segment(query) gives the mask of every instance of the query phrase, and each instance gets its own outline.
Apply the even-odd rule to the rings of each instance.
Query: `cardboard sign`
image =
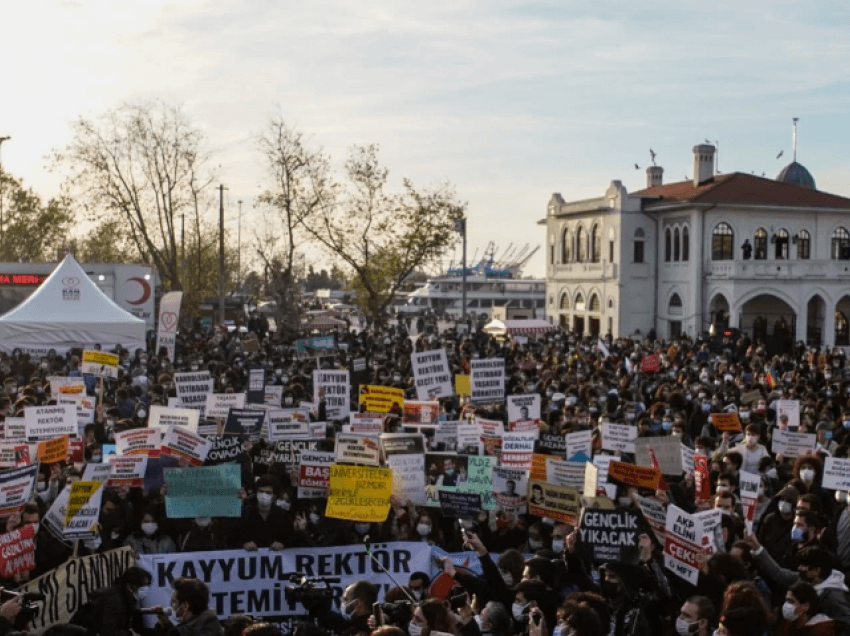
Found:
[[[831,457],[825,458],[822,482],[822,486],[828,489],[850,491],[850,459]]]
[[[32,443],[49,440],[61,435],[67,435],[74,438],[78,437],[78,428],[75,407],[68,405],[54,405],[56,406],[28,407],[24,408],[26,438],[27,442]]]
[[[67,460],[69,443],[68,435],[64,435],[56,438],[38,443],[38,459],[43,464],[53,464]]]
[[[636,464],[640,466],[652,466],[650,459],[649,448],[653,450],[661,471],[665,475],[681,475],[683,471],[682,460],[682,449],[681,438],[673,436],[658,436],[654,437],[640,437],[635,440],[635,454]]]
[[[200,413],[197,409],[164,407],[160,405],[151,405],[149,415],[148,426],[152,428],[166,429],[171,426],[180,426],[193,432],[197,432],[200,417]]]
[[[620,453],[635,453],[635,441],[638,432],[636,426],[630,425],[616,424],[608,422],[602,422],[599,427],[602,434],[602,449]]]
[[[436,424],[439,420],[439,402],[406,401],[403,407],[403,422],[415,424]]]
[[[0,535],[0,578],[10,579],[17,574],[35,569],[35,529],[33,525],[27,524],[7,533]]]
[[[741,432],[742,429],[740,421],[736,412],[730,412],[726,413],[711,413],[712,423],[718,431],[725,432]]]
[[[372,437],[359,435],[341,434],[336,437],[336,461],[341,463],[362,464],[376,466],[380,466],[380,447],[378,437]]]
[[[311,355],[320,355],[324,352],[333,350],[336,346],[335,336],[331,335],[327,336],[320,336],[296,340],[296,355],[301,356],[306,354]]]
[[[794,458],[811,453],[814,450],[816,442],[816,434],[812,433],[801,433],[774,428],[772,438],[772,452],[777,455],[782,455],[787,458]]]
[[[209,371],[195,371],[183,373],[174,373],[174,379],[177,396],[180,401],[180,405],[184,408],[197,410],[203,415],[205,415],[207,395],[213,393],[214,382]]]
[[[741,502],[744,514],[745,523],[749,531],[752,532],[756,508],[758,504],[758,500],[761,484],[760,475],[741,470],[739,473],[739,486]]]
[[[67,539],[91,539],[98,535],[98,521],[101,505],[104,483],[99,481],[78,481],[70,485],[69,495],[62,534]]]
[[[109,487],[125,485],[132,487],[143,487],[148,463],[148,456],[144,455],[135,455],[121,456],[113,455],[106,458],[113,469],[106,485]]]
[[[424,505],[426,499],[423,485],[425,481],[425,446],[424,437],[420,434],[393,433],[381,435],[380,441],[387,467],[392,470],[393,480],[393,494],[403,502],[410,501],[417,505]]]
[[[787,417],[789,427],[793,429],[798,429],[800,420],[800,404],[799,400],[777,400],[776,403],[777,426],[783,417]]]
[[[439,349],[420,352],[413,352],[411,356],[414,377],[418,400],[423,401],[433,400],[439,397],[447,397],[452,395],[452,377],[449,368],[445,349]]]
[[[330,468],[334,461],[334,453],[323,451],[302,451],[299,460],[298,499],[309,499],[313,498],[326,499],[330,488]]]
[[[584,482],[582,492],[586,496],[594,496],[598,493],[599,475],[599,468],[591,462],[585,462]]]
[[[540,432],[536,431],[510,432],[506,432],[502,438],[502,448],[500,458],[500,465],[513,468],[525,469],[529,469],[531,465],[531,459],[538,436]]]
[[[577,525],[580,508],[580,495],[576,489],[555,486],[542,481],[529,480],[528,505],[528,512],[532,515],[549,518],[573,525]]]
[[[165,434],[162,441],[161,454],[184,460],[193,465],[198,466],[202,465],[212,445],[209,440],[181,427],[173,426]]]
[[[168,488],[165,500],[166,512],[168,519],[183,518],[194,518],[200,516],[229,517],[240,517],[242,505],[238,495],[241,484],[241,468],[235,464],[222,464],[222,465],[193,468],[166,468],[164,472],[165,482]]]
[[[535,428],[539,426],[541,403],[541,396],[536,393],[528,395],[509,395],[507,398],[507,412],[509,425],[509,429],[513,430],[523,423],[531,423]]]
[[[18,512],[22,509],[25,503],[31,499],[33,493],[38,472],[38,464],[33,464],[0,472],[0,515],[7,515]]]
[[[638,540],[640,532],[638,514],[628,511],[611,511],[585,510],[582,515],[579,527],[578,539],[579,547],[596,563],[614,561],[627,564],[637,564],[639,559]]]
[[[586,462],[573,462],[551,458],[547,458],[546,463],[546,481],[551,484],[583,491],[585,480],[585,467],[590,464]],[[595,490],[585,494],[591,496],[595,496]]]
[[[477,515],[481,510],[481,498],[480,494],[475,493],[453,492],[442,490],[438,492],[440,507],[444,516],[450,518],[471,518]]]
[[[158,456],[162,443],[162,430],[158,428],[141,428],[122,431],[115,434],[116,455],[120,456],[143,455],[149,456],[152,455]]]
[[[70,395],[82,395],[86,393],[85,380],[81,377],[55,376],[48,376],[47,381],[49,382],[51,395],[54,399],[58,399],[59,395],[65,394]]]
[[[451,491],[479,493],[482,497],[482,505],[486,510],[495,509],[497,505],[493,491],[493,469],[495,458],[488,456],[465,456],[452,453],[425,453],[425,463],[428,471],[425,476],[426,506],[439,506],[438,490],[443,489]]]
[[[566,450],[565,455],[567,459],[572,458],[581,452],[588,458],[593,457],[592,446],[592,430],[585,430],[572,433],[568,433],[565,437],[566,445]]]
[[[243,436],[247,437],[253,442],[258,442],[260,438],[260,431],[267,414],[263,410],[245,409],[239,409],[231,408],[228,413],[224,429],[224,434]]]
[[[540,433],[535,445],[534,452],[537,454],[551,455],[563,458],[566,457],[567,445],[565,435],[548,433]]]
[[[479,404],[486,403],[500,403],[504,401],[505,395],[505,362],[503,358],[491,358],[489,359],[474,359],[470,361],[470,369],[471,399],[473,403]]]
[[[378,413],[387,413],[394,409],[402,409],[404,402],[404,390],[399,388],[390,387],[375,385],[361,385],[359,399],[359,404],[364,407],[367,412]]]
[[[666,529],[666,520],[667,512],[666,505],[654,497],[644,497],[638,496],[638,505],[645,520],[655,535],[661,545],[665,545]]]
[[[749,405],[762,399],[762,395],[760,391],[756,389],[756,390],[742,392],[740,400],[742,405]]]
[[[243,452],[243,448],[242,441],[236,436],[228,435],[226,436],[216,436],[208,437],[212,443],[211,448],[205,460],[204,465],[214,465],[238,462]]]
[[[245,393],[216,394],[212,393],[206,395],[205,417],[210,419],[217,418],[226,419],[231,408],[243,409],[245,402]]]
[[[258,364],[250,367],[248,374],[248,385],[246,393],[246,401],[250,404],[265,404],[266,369]]]
[[[386,520],[390,509],[390,499],[393,481],[391,471],[385,468],[333,465],[330,471],[330,493],[327,503],[325,517],[362,522],[381,523]]]
[[[313,400],[317,403],[325,400],[327,419],[331,420],[342,419],[350,414],[350,398],[351,390],[349,370],[313,370]]]
[[[675,574],[692,584],[696,586],[699,574],[699,569],[703,562],[713,551],[710,538],[705,531],[705,527],[695,515],[690,515],[673,504],[668,505],[665,527],[665,539],[664,552],[665,566]]]
[[[44,524],[54,535],[57,538],[64,541],[63,532],[65,525],[66,512],[69,504],[70,488],[63,488],[53,502],[47,512],[43,517]],[[98,464],[90,463],[85,466],[83,473],[82,481],[89,482],[95,481],[104,483],[110,475],[112,470],[112,464]]]
[[[95,405],[95,400],[82,393],[77,395],[60,394],[57,399],[57,404],[62,405],[72,405],[76,410],[78,427],[89,423],[93,423],[94,419]]]
[[[608,476],[608,480],[617,481],[626,485],[641,488],[655,490],[657,489],[661,475],[660,471],[654,468],[637,466],[617,461],[611,461],[609,465]]]
[[[344,426],[344,432],[355,434],[378,436],[383,432],[383,418],[379,415],[368,413],[350,413],[350,424]]]
[[[22,444],[26,439],[26,419],[23,417],[6,417],[4,424],[4,439],[10,443],[16,441]]]
[[[528,470],[511,468],[496,465],[493,469],[493,491],[500,508],[514,512],[523,512],[527,504],[528,480]]]
[[[458,396],[471,396],[471,387],[470,376],[467,374],[455,374],[455,391]]]
[[[266,412],[266,424],[268,431],[268,440],[275,441],[282,439],[297,437],[308,437],[310,420],[309,414],[309,410],[304,408],[295,408],[293,409],[274,409]]]
[[[711,489],[710,476],[708,464],[708,457],[704,455],[698,455],[693,455],[694,465],[695,497],[697,501],[707,501],[711,499]]]
[[[82,354],[80,369],[83,374],[88,374],[100,377],[118,378],[118,373],[119,355],[93,350],[84,350]]]
[[[183,295],[183,291],[172,291],[163,295],[160,300],[160,307],[158,319],[156,351],[160,352],[162,348],[166,349],[166,358],[170,360],[175,360],[175,350],[176,340],[179,324],[179,317],[181,304]]]

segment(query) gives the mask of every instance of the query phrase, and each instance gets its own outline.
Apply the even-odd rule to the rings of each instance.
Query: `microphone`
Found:
[[[139,611],[142,615],[160,614],[160,613],[166,616],[170,616],[173,615],[173,611],[171,607],[165,607],[161,609],[149,608],[140,608]]]

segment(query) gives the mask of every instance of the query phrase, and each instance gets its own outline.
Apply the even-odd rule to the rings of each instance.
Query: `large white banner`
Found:
[[[183,294],[183,291],[173,291],[167,293],[161,297],[158,323],[156,353],[159,353],[160,349],[165,347],[167,351],[167,356],[169,360],[174,361],[176,337],[178,329],[180,308]]]

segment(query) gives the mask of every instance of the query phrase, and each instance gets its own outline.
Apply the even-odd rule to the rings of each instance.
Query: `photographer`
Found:
[[[9,636],[17,633],[21,633],[16,624],[16,620],[22,609],[22,596],[17,594],[0,605],[0,636]],[[0,590],[0,592],[5,592],[5,590]]]
[[[369,625],[369,619],[372,615],[372,608],[378,598],[378,588],[369,581],[362,580],[349,585],[345,590],[341,599],[341,605],[344,612],[344,616],[337,613],[330,613],[325,617],[323,626],[342,636],[368,635],[372,631]]]
[[[94,590],[87,603],[83,605],[71,619],[71,623],[87,629],[89,633],[101,636],[129,636],[132,630],[140,633],[143,628],[139,611],[140,601],[147,593],[152,577],[146,570],[135,566],[127,569],[115,582],[112,586]]]
[[[210,593],[209,589],[205,583],[197,579],[186,577],[179,577],[172,582],[171,607],[172,611],[178,622],[177,626],[172,625],[160,606],[152,609],[158,610],[155,632],[158,636],[222,636],[223,630],[214,611],[208,607]]]

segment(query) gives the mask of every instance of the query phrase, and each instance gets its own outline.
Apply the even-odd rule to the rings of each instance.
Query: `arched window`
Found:
[[[644,248],[645,234],[643,228],[637,228],[634,233],[633,250],[633,263],[644,263]]]
[[[585,302],[582,294],[578,293],[576,297],[574,302],[574,306],[575,310],[581,312],[585,311]]]
[[[575,238],[576,242],[575,249],[576,256],[575,260],[578,262],[584,262],[585,258],[585,234],[582,227],[578,226],[576,230]]]
[[[590,307],[589,312],[600,312],[600,300],[598,294],[592,294],[590,301]]]
[[[598,224],[594,224],[591,231],[590,248],[590,261],[597,264],[601,258],[601,238]]]
[[[733,260],[733,255],[734,233],[728,223],[722,222],[715,227],[712,234],[712,260]]]
[[[764,228],[758,228],[755,233],[754,240],[754,260],[766,260],[767,256],[767,233]]]
[[[671,297],[669,301],[668,308],[668,313],[672,315],[681,315],[682,311],[682,301],[680,296],[675,292]]]
[[[788,258],[789,236],[788,231],[781,227],[775,234],[775,260],[787,260]]]
[[[664,245],[664,258],[665,262],[671,262],[671,244],[672,240],[670,228],[666,228],[665,232]]]
[[[680,261],[680,233],[678,228],[674,228],[673,245],[673,260],[676,262]]]
[[[850,260],[850,235],[846,229],[842,227],[839,227],[833,232],[831,242],[831,258],[834,260]]]
[[[835,316],[835,346],[846,346],[850,345],[850,325],[848,325],[848,320],[844,313],[840,311],[836,311]]]
[[[568,263],[570,260],[570,238],[569,229],[565,227],[562,234],[561,249],[561,263]]]
[[[800,230],[793,240],[796,242],[797,250],[797,258],[801,260],[806,260],[810,259],[810,233],[806,230]]]
[[[682,230],[682,240],[681,259],[684,263],[689,261],[689,231],[686,225]]]
[[[568,310],[569,308],[569,296],[566,292],[562,294],[560,301],[559,309],[564,310]]]

